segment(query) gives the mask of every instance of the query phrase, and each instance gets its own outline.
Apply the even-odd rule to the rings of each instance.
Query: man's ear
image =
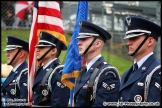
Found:
[[[148,46],[152,46],[155,42],[155,39],[152,37],[150,37],[148,41]]]
[[[50,51],[52,51],[52,54],[56,54],[57,52],[57,48],[54,48]]]
[[[25,52],[26,51],[22,50],[18,53],[20,53],[20,57],[21,59],[24,55],[25,57]]]
[[[100,41],[99,39],[97,42],[97,45],[101,45],[102,43],[101,39]]]

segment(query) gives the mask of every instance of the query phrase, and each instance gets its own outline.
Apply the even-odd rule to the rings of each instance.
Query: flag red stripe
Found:
[[[52,30],[56,32],[58,32],[64,35],[64,30],[59,26],[49,24],[45,23],[38,23],[38,29],[51,30],[52,32]]]
[[[54,9],[50,8],[43,7],[39,7],[39,9],[38,14],[40,15],[44,15],[60,18],[58,19],[62,19],[62,17],[59,10]]]

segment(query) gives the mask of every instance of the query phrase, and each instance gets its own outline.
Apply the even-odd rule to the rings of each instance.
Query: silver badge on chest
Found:
[[[140,95],[135,95],[134,97],[134,101],[137,102],[141,102],[142,100],[142,96]]]
[[[42,94],[43,96],[47,96],[48,94],[48,92],[45,88],[43,91],[42,89]]]
[[[10,92],[13,96],[14,95],[16,94],[16,90],[15,89],[11,89]]]

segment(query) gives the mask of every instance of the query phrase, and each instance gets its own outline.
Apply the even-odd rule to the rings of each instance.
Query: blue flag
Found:
[[[62,74],[62,83],[63,83],[72,90],[74,86],[75,78],[77,78],[79,76],[81,68],[82,63],[82,59],[80,55],[79,56],[78,44],[77,46],[78,41],[79,40],[75,38],[78,36],[80,28],[79,23],[80,20],[88,20],[88,2],[86,1],[79,1],[78,3],[76,17],[76,22],[74,27],[74,31],[73,32],[72,37],[69,48],[68,49],[67,56],[66,54],[66,59],[64,64],[64,68]]]
[[[76,79],[79,75],[81,70],[82,64],[82,58],[79,54],[79,51],[77,43],[78,43],[78,39],[75,38],[79,35],[80,26],[79,25],[79,21],[82,20],[88,20],[88,1],[78,1],[77,9],[76,14],[76,20],[73,33],[72,36],[72,37],[69,48],[68,47],[68,51],[66,57],[62,74],[62,78],[61,79],[62,83],[66,85],[71,91],[70,92],[70,106],[72,106],[73,90],[74,85],[75,81],[75,77]]]

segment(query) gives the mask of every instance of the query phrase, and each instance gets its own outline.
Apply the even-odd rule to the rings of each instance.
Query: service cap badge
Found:
[[[129,27],[131,23],[131,18],[127,17],[126,20]]]

